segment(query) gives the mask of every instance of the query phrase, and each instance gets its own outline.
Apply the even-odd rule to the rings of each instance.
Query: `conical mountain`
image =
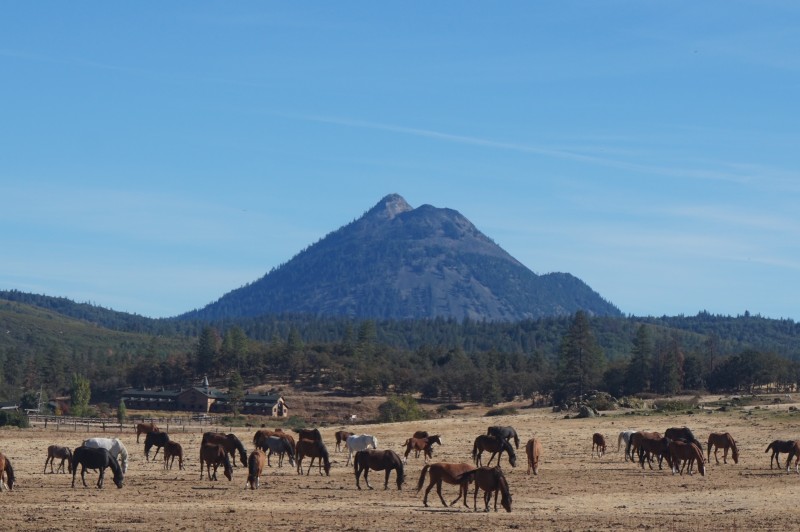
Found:
[[[570,314],[580,309],[596,315],[621,315],[620,311],[577,278],[567,273],[535,274],[483,234],[468,220],[455,210],[424,205],[413,209],[400,195],[392,194],[385,197],[359,219],[331,233],[257,281],[228,293],[217,301],[180,317],[211,319],[257,316],[272,313],[299,313],[381,319],[446,318],[506,321]]]

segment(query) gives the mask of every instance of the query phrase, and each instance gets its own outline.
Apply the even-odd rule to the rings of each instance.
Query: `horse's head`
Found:
[[[232,481],[233,469],[230,461],[227,456],[227,452],[224,456],[224,474],[226,478],[230,481]]]
[[[738,460],[739,454],[737,446],[735,440],[731,437],[733,436],[728,435],[729,440],[732,452],[732,460],[733,458],[735,464],[738,464]]]
[[[371,439],[371,443],[374,449],[377,449],[378,445],[378,441],[376,437],[372,435]]]
[[[500,483],[501,493],[501,505],[507,512],[511,513],[512,497],[507,482],[503,476]]]
[[[440,445],[442,445],[442,441],[440,435],[435,435],[430,437],[429,438],[429,443],[431,444],[436,443]]]

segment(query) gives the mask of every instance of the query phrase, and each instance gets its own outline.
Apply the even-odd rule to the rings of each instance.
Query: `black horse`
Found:
[[[683,427],[679,428],[674,427],[672,428],[668,428],[663,435],[671,440],[683,440],[689,443],[694,443],[698,448],[703,449],[702,445],[695,437],[691,430],[687,427]]]
[[[144,449],[146,460],[149,460],[149,452],[154,445],[156,449],[153,457],[154,461],[160,449],[166,445],[170,440],[167,432],[151,432],[146,434]]]
[[[121,468],[116,457],[111,454],[107,449],[101,448],[92,448],[84,446],[80,446],[73,451],[72,488],[75,486],[75,478],[79,464],[81,467],[81,477],[84,487],[88,487],[85,480],[85,469],[90,469],[99,470],[99,476],[97,488],[103,488],[104,475],[105,469],[110,467],[113,473],[113,480],[118,488],[122,488],[124,476]]]
[[[365,481],[369,489],[373,489],[368,480],[368,474],[370,469],[380,471],[385,469],[385,479],[384,488],[388,490],[388,482],[391,471],[396,470],[396,479],[397,489],[400,490],[405,480],[404,469],[402,461],[398,454],[391,450],[363,450],[357,452],[353,461],[355,473],[357,488],[361,489],[359,481],[360,477],[363,471]]]
[[[490,426],[487,431],[487,435],[490,435],[509,441],[513,438],[516,449],[519,449],[519,439],[518,435],[516,431],[513,427],[509,426]]]

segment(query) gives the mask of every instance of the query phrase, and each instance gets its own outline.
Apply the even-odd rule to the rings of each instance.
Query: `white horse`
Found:
[[[359,435],[352,435],[347,438],[346,442],[346,446],[348,449],[349,454],[346,466],[351,463],[353,454],[359,451],[366,450],[371,446],[373,449],[377,449],[378,442],[376,437],[366,434]]]
[[[626,430],[619,433],[618,440],[618,448],[617,452],[619,452],[622,444],[624,443],[625,447],[625,460],[631,459],[631,461],[634,461],[632,456],[629,453],[629,447],[631,436],[637,431],[631,430]]]
[[[106,449],[115,457],[119,457],[121,464],[123,474],[127,472],[128,458],[128,451],[122,442],[116,438],[89,438],[83,442],[83,445],[92,448],[102,448]]]

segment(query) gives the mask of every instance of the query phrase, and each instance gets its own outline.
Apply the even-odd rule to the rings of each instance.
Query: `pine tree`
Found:
[[[582,311],[577,311],[566,334],[562,339],[560,351],[558,378],[559,391],[557,395],[562,400],[575,396],[579,397],[599,384],[602,376],[605,363],[604,354],[593,336],[586,313]]]
[[[650,391],[650,377],[652,372],[653,346],[653,342],[649,326],[642,324],[637,330],[633,343],[633,347],[630,361],[626,369],[625,384],[626,393],[632,394],[641,392]]]
[[[89,404],[91,396],[91,392],[89,380],[82,376],[77,374],[73,374],[71,390],[71,412],[73,416],[80,417],[86,416],[89,411]]]

